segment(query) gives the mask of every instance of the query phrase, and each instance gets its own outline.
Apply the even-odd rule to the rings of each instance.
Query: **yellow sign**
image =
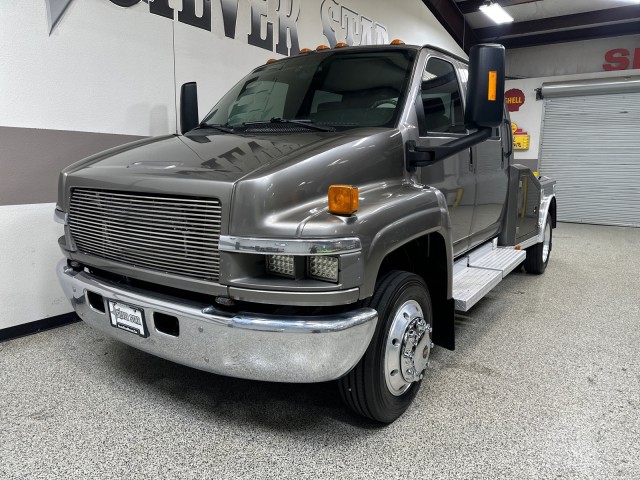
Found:
[[[511,128],[513,136],[513,144],[514,150],[528,150],[530,143],[530,135],[526,132],[522,131],[513,121],[511,124]]]
[[[514,135],[513,140],[514,146],[514,150],[527,150],[529,149],[530,139],[530,135],[526,134],[526,132],[523,132],[523,134],[518,134]]]

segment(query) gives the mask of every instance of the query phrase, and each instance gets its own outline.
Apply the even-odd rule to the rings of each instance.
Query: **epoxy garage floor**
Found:
[[[302,385],[269,384],[220,377],[164,361],[111,340],[80,323],[0,344],[0,479],[97,478],[209,479],[226,478],[366,479],[377,478],[640,478],[640,258],[640,229],[561,224],[554,232],[554,248],[547,272],[539,277],[514,272],[466,315],[457,317],[457,351],[434,350],[428,377],[412,408],[393,425],[381,428],[354,416],[340,403],[334,384]]]

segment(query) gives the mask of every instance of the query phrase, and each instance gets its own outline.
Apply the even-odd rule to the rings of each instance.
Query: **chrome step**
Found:
[[[510,248],[499,247],[489,252],[477,259],[469,258],[469,267],[473,267],[494,270],[502,271],[503,275],[503,278],[512,271],[526,259],[526,251],[522,250],[517,250]]]
[[[453,294],[455,302],[455,310],[466,312],[482,298],[502,280],[502,274],[500,271],[478,268],[471,268],[467,267],[454,275]]]
[[[453,295],[456,310],[466,312],[499,283],[503,278],[517,267],[526,258],[526,250],[516,250],[512,247],[497,247],[494,241],[489,243],[457,261],[454,266],[453,287]]]

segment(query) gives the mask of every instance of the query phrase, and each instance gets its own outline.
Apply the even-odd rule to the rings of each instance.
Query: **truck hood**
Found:
[[[233,183],[247,175],[274,164],[285,156],[300,156],[307,152],[331,149],[363,136],[328,132],[310,132],[290,135],[248,136],[219,133],[193,133],[183,136],[174,135],[150,139],[132,144],[130,148],[115,149],[81,165],[82,169],[89,168],[90,175],[116,177],[123,175],[131,182],[138,177],[168,177]]]

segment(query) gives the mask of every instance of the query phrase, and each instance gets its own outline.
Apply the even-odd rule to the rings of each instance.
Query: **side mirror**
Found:
[[[181,89],[180,112],[180,132],[184,134],[199,125],[199,121],[197,91],[197,86],[196,82],[190,82],[182,85]]]
[[[480,44],[472,47],[470,51],[469,77],[467,87],[465,121],[465,126],[472,129],[493,128],[500,126],[503,120],[504,108],[505,66],[505,49],[502,45],[494,44]]]

